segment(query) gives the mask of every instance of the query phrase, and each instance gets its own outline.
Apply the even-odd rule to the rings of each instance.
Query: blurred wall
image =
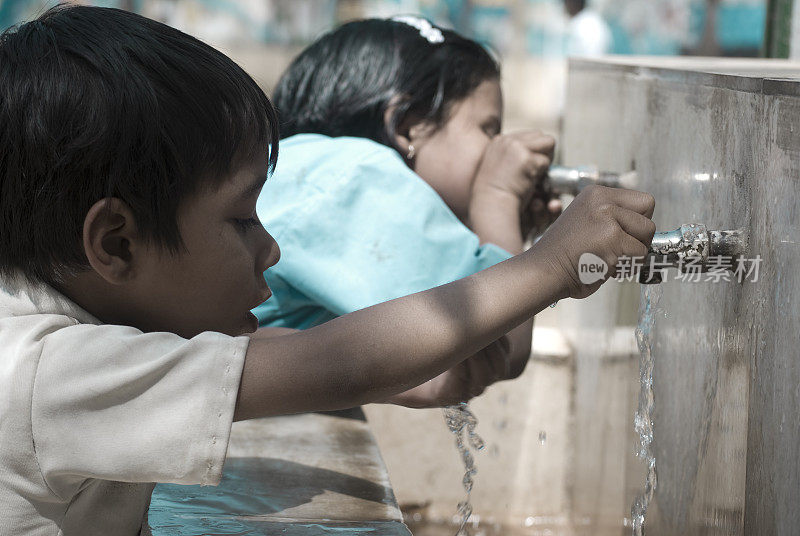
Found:
[[[567,16],[561,0],[93,0],[85,3],[129,9],[179,28],[223,50],[245,66],[269,91],[291,58],[305,45],[340,22],[359,17],[385,17],[401,13],[419,13],[442,25],[453,28],[486,44],[500,56],[504,65],[504,90],[506,102],[506,124],[509,128],[536,127],[557,134],[564,101],[565,59],[568,55],[583,55],[581,48],[575,46],[577,24]],[[606,52],[626,54],[655,54],[756,55],[762,45],[766,9],[765,0],[589,0],[583,15],[589,14],[606,27],[610,37]],[[0,28],[31,18],[56,2],[52,0],[0,0]]]

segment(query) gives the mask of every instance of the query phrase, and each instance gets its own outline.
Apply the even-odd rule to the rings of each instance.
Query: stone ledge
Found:
[[[222,481],[218,487],[157,485],[150,509],[150,523],[153,536],[184,536],[208,533],[312,535],[355,532],[391,536],[410,536],[396,502],[380,452],[360,409],[347,412],[310,414],[262,419],[234,424]]]

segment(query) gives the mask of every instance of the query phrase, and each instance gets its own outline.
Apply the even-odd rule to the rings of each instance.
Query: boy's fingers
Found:
[[[655,199],[651,194],[644,192],[633,190],[629,190],[621,188],[606,188],[608,195],[611,195],[610,200],[615,204],[638,213],[648,218],[652,218],[655,206]]]
[[[647,255],[648,249],[642,242],[630,235],[625,235],[620,242],[621,253],[620,257],[625,257],[641,259]]]
[[[485,353],[481,352],[469,360],[470,380],[470,392],[473,396],[477,396],[482,393],[486,386],[494,382],[494,373]]]
[[[469,363],[470,373],[470,381],[474,384],[486,385],[491,382],[494,376],[490,362],[485,352],[481,352],[481,353],[471,358]]]
[[[468,384],[470,380],[470,373],[467,361],[462,361],[456,365],[453,369],[456,378],[463,383]]]
[[[644,245],[647,246],[651,243],[656,229],[655,223],[649,218],[639,213],[619,207],[615,207],[614,216],[622,229],[629,235],[635,238]]]
[[[444,395],[439,395],[440,403],[444,405],[451,403],[457,403],[463,401],[467,401],[472,397],[471,390],[472,384],[467,361],[459,363],[456,367],[444,373],[449,375]]]
[[[508,339],[505,335],[486,348],[485,352],[488,357],[493,376],[493,381],[508,377],[510,372],[510,364],[508,352],[510,345]]]

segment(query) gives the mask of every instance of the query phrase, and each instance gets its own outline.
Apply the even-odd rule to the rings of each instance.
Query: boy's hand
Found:
[[[561,274],[567,285],[566,295],[575,298],[585,298],[597,290],[605,279],[614,277],[619,257],[644,257],[657,228],[651,220],[655,206],[655,201],[652,195],[643,192],[599,186],[589,186],[582,191],[533,247],[531,253],[548,262],[556,272]],[[608,268],[604,278],[588,285],[580,280],[580,257],[586,253],[591,253],[604,261]]]
[[[442,407],[467,401],[483,393],[486,387],[508,376],[510,364],[508,358],[508,352],[503,343],[496,341],[483,350],[436,377],[418,386],[389,398],[384,402],[416,409]]]

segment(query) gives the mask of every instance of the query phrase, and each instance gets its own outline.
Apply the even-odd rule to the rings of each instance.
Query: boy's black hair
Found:
[[[0,275],[9,275],[18,270],[33,281],[57,282],[61,276],[89,268],[82,246],[82,225],[89,208],[101,198],[117,197],[129,205],[142,236],[174,253],[183,247],[176,219],[179,203],[203,188],[214,188],[247,157],[269,150],[269,171],[273,171],[278,152],[277,116],[270,102],[252,78],[226,56],[194,38],[166,25],[118,9],[61,5],[50,10],[37,19],[0,34]]]
[[[483,81],[500,78],[499,63],[479,44],[452,31],[432,26],[433,34],[421,30],[407,23],[389,19],[366,19],[348,23],[323,36],[301,53],[282,76],[272,97],[281,119],[281,136],[286,137],[300,133],[317,133],[332,136],[350,136],[365,137],[392,147],[395,131],[406,119],[427,120],[437,128],[446,121],[453,104],[469,96]],[[397,106],[386,126],[384,115],[391,104]],[[443,38],[442,42],[435,38],[437,30]],[[425,36],[435,35],[432,40]]]

